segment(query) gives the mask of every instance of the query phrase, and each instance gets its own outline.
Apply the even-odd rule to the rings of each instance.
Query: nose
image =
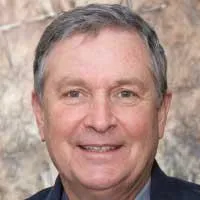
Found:
[[[96,132],[101,133],[106,133],[112,129],[116,126],[116,119],[112,111],[112,106],[108,99],[105,98],[105,97],[102,97],[94,99],[89,108],[87,115],[84,120],[85,120],[85,126],[90,129],[91,129]]]

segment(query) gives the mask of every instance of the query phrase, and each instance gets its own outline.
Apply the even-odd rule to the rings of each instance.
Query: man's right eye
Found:
[[[70,90],[63,91],[62,96],[63,97],[61,97],[63,101],[67,104],[72,105],[81,104],[79,103],[84,103],[87,99],[87,97],[85,93],[83,92],[85,91],[82,91],[78,89],[79,90],[75,89],[70,89],[72,90],[68,89]]]

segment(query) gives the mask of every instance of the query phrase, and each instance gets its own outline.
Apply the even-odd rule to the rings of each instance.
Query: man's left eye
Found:
[[[119,94],[119,96],[123,98],[127,98],[136,96],[136,95],[133,91],[127,90],[123,90],[125,91],[121,91]]]

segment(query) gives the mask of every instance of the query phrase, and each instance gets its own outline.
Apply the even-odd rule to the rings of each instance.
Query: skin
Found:
[[[171,99],[171,93],[167,92],[164,97],[162,105],[158,107],[157,102],[157,96],[152,76],[149,68],[151,63],[149,54],[142,40],[137,33],[118,29],[105,28],[97,35],[76,34],[69,38],[57,43],[53,49],[49,54],[46,61],[47,68],[44,89],[43,101],[40,103],[39,98],[33,90],[32,103],[38,126],[42,140],[46,142],[49,153],[60,174],[65,190],[69,196],[70,200],[91,200],[106,199],[113,200],[134,199],[137,194],[149,179],[152,165],[156,153],[159,140],[163,136],[166,119]],[[114,148],[103,151],[91,151],[84,149],[87,146],[108,146]]]

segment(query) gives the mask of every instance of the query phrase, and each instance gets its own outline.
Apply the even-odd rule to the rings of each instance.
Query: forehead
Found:
[[[104,46],[109,44],[111,46],[115,47],[115,45],[124,44],[120,47],[126,46],[124,47],[127,47],[126,43],[129,43],[129,48],[132,48],[137,47],[138,53],[142,51],[148,54],[148,48],[145,41],[135,28],[126,28],[111,26],[112,27],[107,27],[97,30],[92,30],[88,32],[84,33],[75,32],[69,36],[65,37],[61,40],[55,43],[51,49],[49,50],[48,57],[54,52],[64,49],[65,47],[69,50],[73,50],[75,48],[86,48],[91,45],[91,46],[95,45],[96,47],[100,47],[100,43]]]
[[[78,74],[83,77],[92,78],[88,75],[94,75],[96,79],[96,77],[103,73],[104,76],[108,75],[108,77],[123,76],[130,76],[129,72],[133,74],[137,75],[136,71],[144,72],[150,69],[151,61],[147,48],[142,38],[133,30],[124,30],[117,28],[105,28],[97,34],[83,34],[79,33],[75,34],[68,38],[63,39],[56,44],[50,52],[46,59],[47,73],[47,78],[50,74],[53,75],[68,75],[75,76],[77,79]]]

